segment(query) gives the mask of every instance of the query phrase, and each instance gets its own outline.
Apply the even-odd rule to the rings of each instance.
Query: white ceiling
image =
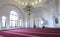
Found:
[[[46,12],[50,11],[50,8],[51,10],[54,6],[53,0],[44,0],[46,1],[40,4],[35,5],[33,6],[34,8],[33,13],[38,16],[40,16],[41,14],[41,17],[43,13]],[[0,0],[0,6],[2,2],[3,3],[8,3],[6,2],[11,3],[13,3],[22,7],[23,8],[25,7],[23,6],[22,6],[17,2],[14,0]],[[29,0],[21,0],[25,2]],[[30,0],[31,2],[33,1],[31,0]],[[32,0],[34,1],[36,0]]]

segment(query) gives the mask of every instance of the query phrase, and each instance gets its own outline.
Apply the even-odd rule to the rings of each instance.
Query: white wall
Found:
[[[59,0],[59,3],[58,3],[58,0],[52,0],[45,3],[44,5],[41,6],[41,7],[36,8],[36,10],[35,10],[35,16],[34,16],[35,18],[43,18],[48,21],[48,25],[41,25],[41,24],[37,25],[38,23],[37,21],[39,20],[36,19],[37,21],[36,22],[37,22],[36,25],[37,25],[37,27],[40,25],[40,27],[45,26],[50,28],[60,28],[60,0]],[[57,24],[55,23],[55,18],[58,18],[58,21],[59,23]],[[36,11],[36,10],[38,10]],[[38,13],[38,14],[37,14]],[[36,15],[37,15],[37,16]],[[36,16],[36,17],[35,16]]]
[[[40,7],[35,8],[35,12],[34,10],[35,14],[34,18],[36,19],[36,22],[35,23],[38,29],[38,27],[42,28],[42,26],[49,27],[50,28],[54,28],[54,22],[53,18],[54,20],[53,16],[55,15],[53,15],[55,12],[54,13],[55,9],[55,2],[54,1],[50,1],[48,2],[47,2],[43,5]],[[39,19],[42,18],[48,21],[48,25],[42,25],[40,24],[40,20]],[[39,20],[39,22],[37,21]],[[36,15],[37,15],[37,16],[36,17]]]
[[[14,29],[9,26],[10,24],[9,23],[10,17],[9,19],[10,15],[10,11],[12,11],[12,10],[17,12],[19,16],[19,21],[20,19],[24,20],[23,17],[24,17],[22,13],[23,13],[17,5],[9,3],[2,3],[4,4],[0,3],[0,30],[9,29]],[[2,28],[1,24],[2,26],[2,16],[6,16],[7,20],[6,21],[6,27],[4,28]],[[20,28],[19,23],[17,27],[14,28]],[[24,27],[24,26],[23,25],[23,27]]]
[[[55,25],[59,28],[60,28],[60,0],[58,0],[58,10],[59,8],[58,13],[59,11],[58,15],[59,15],[58,17],[59,21],[58,19],[59,23],[58,25]]]
[[[28,17],[28,13],[25,12],[24,10],[22,10],[22,8],[20,7],[21,6],[14,2],[8,2],[8,3],[6,3],[7,1],[2,1],[2,2],[0,1],[0,31],[1,29],[10,29],[10,27],[9,27],[9,15],[11,10],[12,11],[13,10],[16,11],[19,14],[19,19],[23,19],[24,22],[23,23],[25,23],[23,24],[23,29],[25,27],[25,28],[28,28],[28,27],[33,28],[34,27],[34,21],[35,21],[35,24],[37,28],[39,27],[39,28],[42,28],[42,26],[45,26],[50,28],[60,28],[60,16],[58,16],[58,13],[60,13],[60,0],[59,0],[59,4],[57,2],[55,2],[55,0],[51,0],[51,1],[45,3],[45,4],[42,5],[42,6],[38,7],[37,8],[34,8],[32,15],[30,16],[30,26],[28,21],[29,21],[29,19],[28,19],[29,17]],[[7,25],[6,28],[3,28],[1,27],[2,24],[1,24],[1,22],[2,21],[1,18],[2,16],[6,16],[7,17],[7,20],[6,20],[7,22],[6,22],[6,25]],[[48,21],[48,25],[42,25],[39,23],[41,21],[38,19],[43,18]],[[59,20],[59,24],[55,24],[55,20],[54,20],[55,18],[54,18],[54,15],[55,17],[58,17]],[[19,26],[15,28],[21,28]],[[59,5],[59,9],[58,8],[57,4]],[[40,21],[38,22],[38,20]],[[6,5],[6,4],[8,4]],[[4,2],[4,3],[3,2]],[[59,11],[58,10],[59,10]]]

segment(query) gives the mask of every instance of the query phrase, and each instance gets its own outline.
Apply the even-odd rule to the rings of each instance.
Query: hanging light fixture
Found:
[[[34,6],[38,4],[43,2],[43,0],[14,0],[15,2],[19,2],[17,3],[23,6],[25,6],[29,4],[32,6]],[[44,0],[44,1],[45,1],[46,0]]]
[[[29,11],[29,13],[32,12],[33,9],[35,5],[36,5],[43,2],[43,0],[14,0],[20,4],[18,5],[20,5],[24,6],[24,10],[27,11]]]
[[[16,0],[14,1],[18,2],[18,4],[24,7],[24,10],[29,12],[29,16],[33,10],[34,6],[38,4],[43,2],[43,0]]]

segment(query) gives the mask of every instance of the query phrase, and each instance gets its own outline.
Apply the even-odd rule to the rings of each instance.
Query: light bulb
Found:
[[[25,5],[29,4],[27,3],[26,1]]]
[[[35,5],[36,4],[39,2],[35,1]]]
[[[22,4],[23,5],[24,5],[23,1]]]
[[[33,5],[34,5],[33,1],[32,4]]]
[[[43,2],[41,1],[43,0],[39,0],[39,3]]]

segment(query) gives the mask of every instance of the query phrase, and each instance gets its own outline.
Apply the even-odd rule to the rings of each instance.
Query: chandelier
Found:
[[[33,10],[34,6],[43,2],[43,0],[15,0],[15,2],[16,2],[21,6],[23,7],[24,6],[23,10],[24,8],[24,10],[29,12],[29,15],[31,15],[31,13]]]
[[[24,6],[28,5],[29,2],[29,5],[33,6],[39,4],[43,2],[43,0],[13,0],[22,6]]]
[[[32,11],[33,12],[34,7],[30,5],[28,5],[23,9],[28,12],[29,12],[29,14],[30,16]]]

